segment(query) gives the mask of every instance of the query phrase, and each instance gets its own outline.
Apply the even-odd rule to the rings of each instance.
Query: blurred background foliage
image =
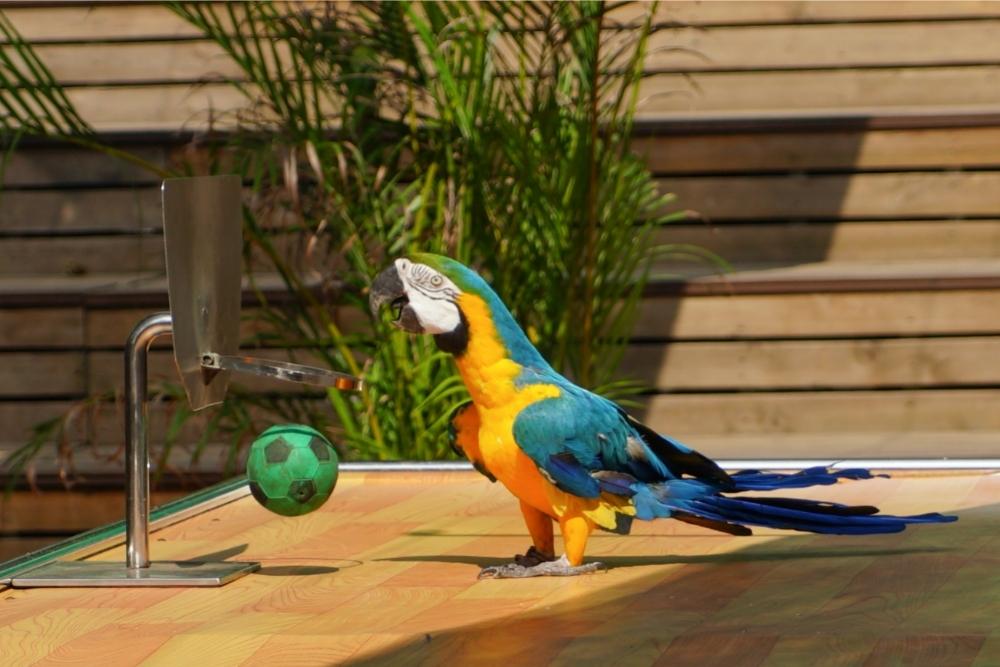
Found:
[[[174,2],[170,8],[226,50],[243,72],[230,82],[246,96],[246,108],[216,115],[226,131],[203,137],[193,159],[174,174],[239,173],[247,186],[243,251],[252,286],[260,275],[276,274],[297,298],[276,305],[259,290],[262,307],[253,315],[266,323],[247,344],[306,351],[309,362],[365,375],[365,391],[355,394],[329,393],[322,402],[307,396],[261,396],[234,389],[225,406],[204,417],[200,446],[226,438],[232,443],[229,466],[257,431],[278,420],[309,422],[328,431],[350,459],[442,459],[450,455],[444,436],[451,407],[466,396],[449,360],[429,339],[404,336],[372,317],[365,306],[367,284],[393,258],[417,250],[447,254],[479,269],[508,304],[542,354],[579,383],[619,400],[642,389],[615,376],[654,257],[663,253],[700,254],[697,248],[654,246],[651,232],[671,220],[668,196],[661,195],[642,160],[629,150],[654,5],[640,5],[641,27],[617,28],[606,20],[611,5],[603,2],[383,2],[283,4]],[[135,162],[139,159],[103,144],[74,110],[44,66],[5,20],[0,21],[11,47],[0,63],[0,128],[11,151],[21,135],[40,135],[76,142]],[[167,435],[168,451],[192,416],[179,389],[167,385],[160,394],[176,399]],[[27,456],[59,435],[60,423],[41,425],[23,453]]]

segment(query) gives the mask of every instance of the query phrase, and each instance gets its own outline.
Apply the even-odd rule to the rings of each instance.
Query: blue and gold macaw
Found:
[[[455,260],[429,253],[398,259],[373,281],[369,298],[374,313],[389,304],[395,325],[408,332],[433,335],[439,348],[452,354],[472,400],[455,411],[451,428],[453,447],[466,456],[481,473],[507,487],[517,498],[534,546],[510,564],[485,569],[480,576],[507,577],[580,574],[601,568],[601,563],[583,563],[586,542],[594,527],[625,534],[635,519],[671,518],[735,535],[750,535],[749,525],[834,534],[898,533],[911,523],[952,522],[955,518],[934,513],[915,516],[878,515],[875,507],[846,505],[802,499],[734,495],[747,492],[797,488],[835,483],[839,479],[867,479],[872,475],[863,469],[833,471],[815,467],[791,475],[751,471],[728,474],[708,458],[636,421],[616,404],[575,385],[555,371],[535,349],[498,296],[479,275]],[[552,522],[559,522],[566,553],[555,558]]]

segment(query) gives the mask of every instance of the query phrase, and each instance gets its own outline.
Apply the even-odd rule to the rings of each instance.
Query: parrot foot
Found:
[[[498,578],[524,578],[542,576],[573,576],[592,573],[606,568],[603,563],[593,562],[578,566],[572,566],[565,555],[556,560],[549,560],[530,566],[521,565],[517,562],[498,566],[483,567],[478,577],[479,579]]]
[[[542,552],[532,545],[524,555],[514,555],[514,564],[526,567],[532,567],[544,562],[556,561],[555,556]]]

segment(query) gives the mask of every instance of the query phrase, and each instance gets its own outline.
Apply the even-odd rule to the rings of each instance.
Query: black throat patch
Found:
[[[467,319],[459,308],[460,323],[456,328],[449,332],[434,335],[434,339],[438,348],[455,356],[461,356],[465,351],[468,345],[469,339],[469,328]]]

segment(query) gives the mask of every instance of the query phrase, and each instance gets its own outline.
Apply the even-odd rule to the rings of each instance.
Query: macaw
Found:
[[[456,409],[451,420],[451,445],[491,480],[501,482],[517,499],[533,545],[510,564],[484,568],[480,577],[568,576],[601,570],[601,563],[583,563],[588,536],[597,528],[627,535],[634,519],[670,518],[734,535],[751,535],[750,525],[832,534],[893,533],[911,524],[955,521],[956,517],[934,513],[911,516],[880,515],[875,507],[846,505],[804,499],[738,495],[744,492],[783,490],[836,483],[840,479],[869,479],[872,473],[864,469],[829,470],[819,466],[791,474],[745,471],[729,474],[709,458],[639,422],[613,402],[575,385],[552,368],[534,347],[499,297],[477,273],[451,258],[429,254],[416,254],[396,261],[376,277],[370,288],[369,304],[376,315],[389,304],[394,325],[408,333],[432,335],[439,349],[451,354],[472,400]],[[564,543],[564,554],[556,559],[552,523],[559,524]]]

